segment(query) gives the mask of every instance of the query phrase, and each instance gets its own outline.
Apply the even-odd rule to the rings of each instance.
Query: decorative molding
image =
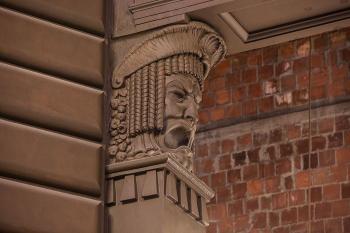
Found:
[[[214,191],[209,187],[201,180],[191,172],[185,168],[171,155],[164,154],[159,156],[153,157],[148,157],[136,160],[133,160],[120,163],[114,163],[107,166],[107,180],[114,177],[127,176],[133,174],[143,173],[157,169],[161,170],[165,169],[171,172],[188,186],[189,186],[206,199],[209,200],[214,197]]]
[[[276,36],[293,32],[326,24],[346,19],[350,18],[350,9],[347,9],[335,12],[326,14],[299,21],[277,26],[272,28],[267,28],[259,31],[253,32],[248,32],[240,23],[230,12],[225,12],[219,13],[219,16],[228,26],[244,43],[248,43],[264,39],[270,38]]]

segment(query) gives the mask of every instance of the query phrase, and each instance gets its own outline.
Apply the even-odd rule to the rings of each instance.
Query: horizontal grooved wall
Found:
[[[95,0],[83,1],[44,1],[38,0],[28,1],[17,0],[13,1],[1,1],[0,6],[0,130],[0,232],[50,232],[63,233],[67,232],[86,233],[103,232],[103,195],[104,163],[102,145],[103,134],[104,74],[104,1]]]

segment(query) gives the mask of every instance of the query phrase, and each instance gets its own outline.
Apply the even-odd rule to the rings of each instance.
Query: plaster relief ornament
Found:
[[[167,153],[188,169],[192,170],[193,143],[198,119],[197,115],[203,87],[203,82],[212,67],[224,58],[226,51],[226,47],[222,38],[211,27],[199,22],[192,22],[188,24],[169,26],[153,34],[141,43],[132,48],[113,73],[112,81],[113,93],[111,101],[112,115],[110,126],[111,141],[109,147],[109,153],[113,162],[118,162]]]

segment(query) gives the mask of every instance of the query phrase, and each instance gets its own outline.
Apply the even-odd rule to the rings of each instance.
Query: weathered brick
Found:
[[[305,204],[306,200],[306,194],[305,190],[294,190],[289,193],[289,206],[293,206]]]
[[[260,97],[262,94],[262,88],[260,83],[255,83],[248,86],[248,93],[249,97],[254,98]]]
[[[279,55],[280,59],[287,59],[291,58],[295,55],[295,51],[294,44],[291,40],[290,42],[287,42],[280,45],[279,50]]]
[[[328,233],[337,233],[342,232],[342,219],[340,218],[336,219],[330,219],[325,222],[325,232]]]
[[[219,160],[219,169],[222,170],[226,170],[231,168],[231,156],[229,155],[224,155],[220,157]]]
[[[251,227],[250,226],[249,219],[250,219],[248,215],[242,215],[235,218],[234,226],[234,229],[238,232],[247,231],[247,228]]]
[[[258,71],[259,79],[260,80],[266,80],[272,78],[274,75],[274,69],[273,65],[266,65],[259,67]]]
[[[231,153],[233,151],[235,143],[234,144],[234,140],[229,139],[225,139],[221,141],[221,147],[222,153]]]
[[[284,60],[277,64],[276,69],[276,76],[279,77],[289,75],[293,73],[292,66],[292,61],[286,61]]]
[[[324,233],[324,221],[317,221],[315,222],[311,222],[311,232],[314,233]]]
[[[237,118],[241,116],[242,114],[242,106],[239,102],[238,104],[233,104],[226,106],[225,113],[226,116],[225,117],[229,119],[232,118]]]
[[[249,163],[252,163],[259,162],[259,156],[260,148],[256,148],[251,150],[250,150],[247,152],[249,160]]]
[[[275,175],[275,168],[274,163],[263,163],[265,164],[261,164],[260,173],[261,171],[260,177],[267,178],[265,177],[270,177]]]
[[[237,200],[232,203],[228,204],[228,214],[231,216],[238,216],[243,214],[244,212],[243,205],[243,201],[241,200]]]
[[[232,188],[233,194],[234,199],[238,199],[242,198],[246,195],[247,189],[247,183],[238,183],[234,184]]]
[[[294,75],[290,75],[282,77],[281,82],[281,87],[283,92],[286,91],[294,90],[296,87],[296,76]]]
[[[271,112],[274,108],[274,100],[273,96],[268,96],[270,97],[265,97],[259,100],[258,103],[258,108],[260,113],[262,113]]]
[[[257,112],[257,100],[248,100],[250,101],[246,101],[242,103],[242,111],[243,115],[255,115]]]
[[[261,210],[267,210],[271,209],[271,197],[267,196],[261,196],[260,199],[260,204]]]
[[[269,136],[269,143],[273,143],[278,142],[282,140],[282,129],[278,128],[277,129],[271,130]]]
[[[263,180],[252,180],[247,182],[247,191],[250,195],[255,196],[253,195],[258,195],[262,193],[263,193]]]
[[[258,177],[258,166],[257,164],[253,164],[251,165],[250,165],[243,167],[243,179],[246,180],[250,180]]]
[[[225,109],[223,108],[214,108],[216,109],[212,109],[210,112],[210,120],[215,121],[221,120],[224,119],[225,115]]]
[[[313,51],[323,51],[329,47],[329,43],[328,34],[320,34],[322,35],[318,35],[313,38]]]
[[[263,86],[264,88],[264,94],[266,95],[270,95],[274,94],[278,92],[278,80],[274,79],[275,80],[269,80],[265,81]]]
[[[223,218],[227,215],[226,204],[224,203],[218,203],[220,204],[212,205],[208,206],[208,216],[210,220],[219,220]]]
[[[228,73],[232,70],[231,61],[229,59],[225,59],[217,65],[215,69],[214,69],[210,72],[210,76],[215,77],[222,76]]]
[[[272,195],[272,208],[275,209],[281,209],[287,207],[288,203],[288,193],[284,192],[285,193],[280,193]]]
[[[262,228],[266,227],[267,223],[267,217],[266,213],[257,213],[253,215],[253,219],[252,224],[253,224],[253,228]]]
[[[211,186],[214,187],[222,186],[226,184],[226,176],[225,172],[218,172],[220,173],[215,173],[211,175]]]
[[[334,127],[334,118],[325,118],[320,120],[319,119],[318,125],[318,129],[319,133],[325,133],[332,132]]]
[[[199,110],[198,115],[198,119],[200,124],[205,124],[209,122],[210,120],[210,113],[209,111]]]
[[[350,217],[347,217],[343,219],[343,226],[344,232],[350,232]]]
[[[308,39],[301,39],[297,41],[297,55],[300,56],[304,56],[302,57],[308,56],[310,49],[310,43]]]
[[[342,148],[337,150],[336,151],[336,159],[338,164],[342,164],[349,163],[350,161],[350,155],[349,157],[350,152],[350,148]]]
[[[284,184],[285,188],[289,190],[294,188],[294,182],[292,178],[292,176],[288,176],[284,178]]]
[[[347,184],[342,184],[341,187],[342,198],[350,198],[350,183],[345,183]]]
[[[218,187],[216,191],[216,196],[215,194],[216,202],[218,203],[231,201],[232,199],[231,187],[227,186],[229,187]]]
[[[318,202],[322,201],[322,187],[312,187],[311,190],[310,198],[311,202]]]
[[[241,151],[243,152],[235,153],[233,154],[233,158],[235,162],[235,166],[244,165],[246,162],[246,153],[245,151]]]
[[[237,137],[237,143],[239,148],[245,148],[251,145],[252,143],[252,134],[250,133],[248,133]]]
[[[209,92],[204,92],[202,97],[202,101],[200,105],[202,108],[206,108],[213,107],[215,104],[215,95],[213,93]]]
[[[313,153],[311,154],[307,154],[303,156],[303,169],[305,170],[311,168],[317,168],[319,163],[318,160],[318,158],[317,153]]]
[[[303,154],[308,152],[309,150],[309,140],[307,139],[303,139],[299,140],[296,142],[297,152],[299,154]]]
[[[259,199],[257,198],[253,198],[255,199],[246,200],[246,209],[248,212],[252,212],[259,209]]]
[[[196,156],[199,157],[204,157],[208,156],[208,145],[206,144],[200,144],[196,145]]]
[[[310,93],[310,97],[311,101],[317,100],[324,99],[327,97],[327,93],[326,86],[318,86],[314,87],[311,87]]]
[[[237,182],[241,180],[241,169],[232,169],[234,170],[229,170],[227,173],[227,180],[229,183],[233,183]]]
[[[294,73],[298,73],[306,71],[308,67],[308,59],[306,58],[301,58],[294,60],[293,67],[293,69]]]
[[[266,190],[267,193],[271,193],[280,191],[280,181],[281,177],[279,176],[273,176],[275,177],[270,177],[265,180],[265,184]]]
[[[350,145],[350,130],[346,130],[348,131],[344,131],[344,141],[345,145]]]
[[[336,200],[340,198],[340,184],[331,184],[323,187],[323,196],[324,200],[328,200],[326,201],[332,200]]]
[[[300,172],[295,175],[295,184],[296,188],[301,188],[308,187],[310,184],[310,175],[309,171],[303,171],[305,172]]]
[[[333,217],[340,217],[345,216],[350,214],[350,201],[348,200],[338,200],[340,201],[336,201],[332,202],[332,211]]]
[[[280,175],[291,172],[291,168],[292,166],[291,162],[289,158],[285,158],[285,159],[278,160],[276,163],[276,174],[279,175]]]
[[[245,83],[249,83],[256,82],[257,80],[257,69],[255,68],[251,68],[253,69],[247,69],[243,71],[242,76],[242,82]]]
[[[298,125],[288,125],[285,127],[287,132],[287,137],[289,140],[299,138],[301,135],[301,127]]]
[[[220,105],[229,103],[231,99],[231,94],[230,90],[224,89],[220,89],[222,90],[215,91],[215,96],[216,104]]]
[[[235,89],[233,89],[232,94],[232,102],[236,102],[241,101],[247,97],[247,90],[246,86],[242,86],[240,87],[239,87]]]
[[[278,226],[280,221],[279,222],[280,217],[279,219],[279,213],[277,212],[270,212],[269,215],[269,223],[270,227],[273,227]]]
[[[322,203],[320,203],[316,204],[315,209],[315,218],[318,219],[326,218],[331,217],[332,207],[330,203],[326,202]]]
[[[339,147],[343,145],[343,134],[342,132],[338,132],[330,135],[328,135],[328,148],[330,148]]]
[[[280,153],[281,157],[289,156],[293,154],[293,145],[290,143],[283,143],[285,144],[280,144]]]
[[[309,219],[309,207],[307,204],[306,206],[298,207],[298,221],[301,222],[308,221]]]
[[[225,88],[226,88],[226,79],[223,77],[217,77],[219,78],[214,78],[210,79],[210,90],[217,91],[217,90],[221,90]]]
[[[276,46],[269,46],[271,47],[267,47],[263,48],[262,52],[263,58],[263,64],[270,64],[276,62],[278,58],[278,47]]]
[[[325,151],[319,152],[319,164],[321,167],[334,165],[335,163],[335,154],[334,150],[327,150],[329,151]]]
[[[296,223],[297,221],[297,209],[295,208],[290,208],[292,209],[287,209],[282,211],[281,218],[282,224],[287,224]]]
[[[264,132],[257,132],[253,134],[253,142],[254,146],[260,146],[266,144],[268,141],[268,134]]]

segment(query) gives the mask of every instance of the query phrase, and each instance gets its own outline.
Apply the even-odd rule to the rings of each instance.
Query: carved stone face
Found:
[[[191,163],[192,149],[196,128],[196,124],[198,120],[198,109],[201,98],[201,91],[198,82],[195,77],[189,75],[177,74],[166,77],[165,104],[164,125],[164,129],[158,137],[158,143],[162,150],[167,152],[171,152],[175,154],[179,160],[188,166],[192,165],[186,163]]]

